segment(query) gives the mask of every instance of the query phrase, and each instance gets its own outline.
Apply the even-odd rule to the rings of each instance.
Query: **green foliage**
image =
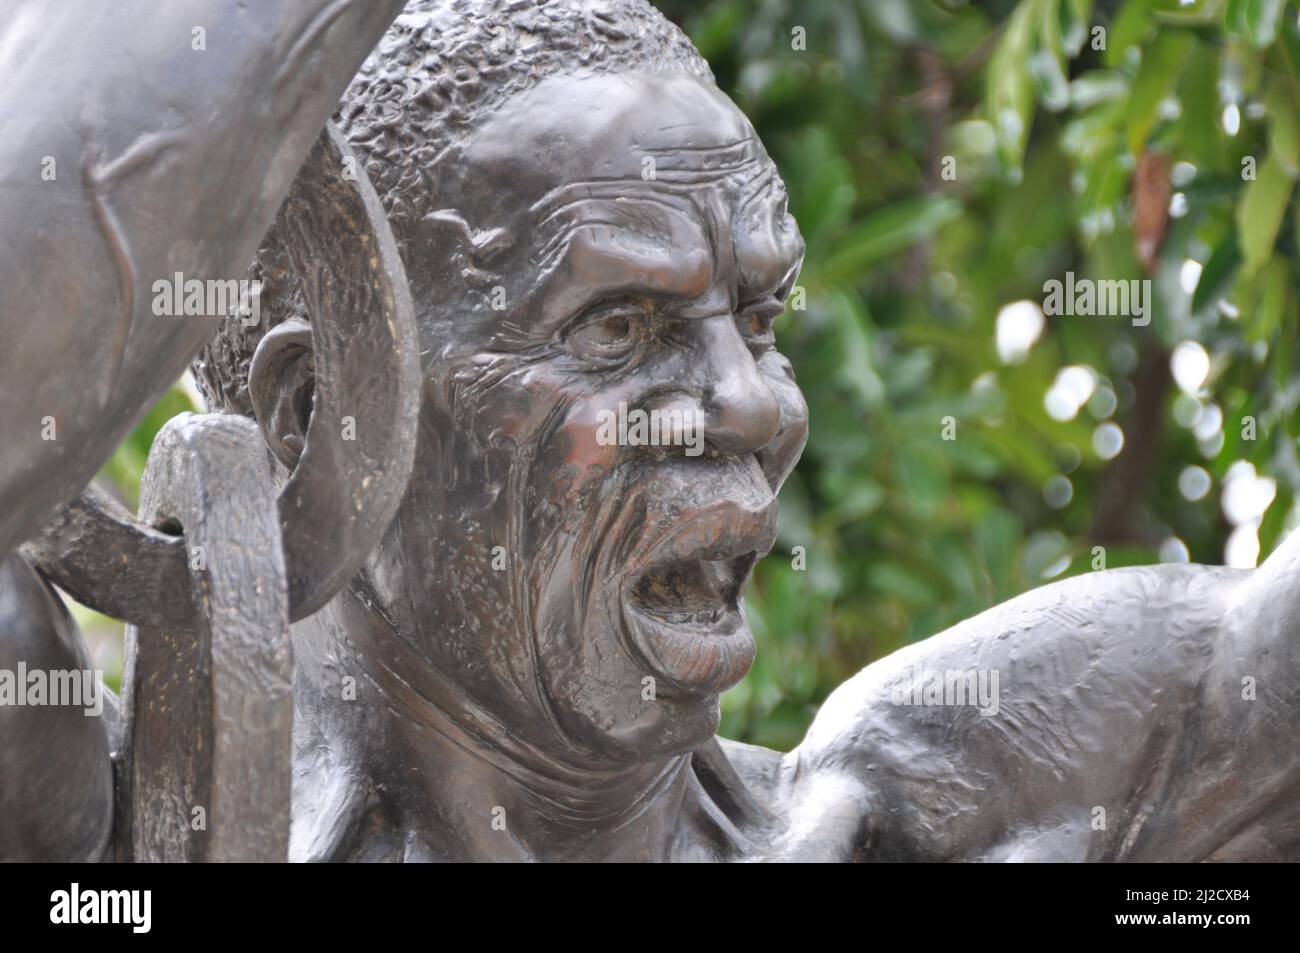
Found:
[[[1221,563],[1232,526],[1220,510],[1221,482],[1233,461],[1246,460],[1278,484],[1258,532],[1265,555],[1292,519],[1300,475],[1292,438],[1300,391],[1294,376],[1297,218],[1293,192],[1300,159],[1297,10],[1283,2],[1025,0],[976,4],[949,0],[656,1],[691,34],[713,66],[720,84],[751,118],[785,177],[809,249],[802,277],[808,307],[782,318],[777,333],[809,401],[813,429],[804,459],[782,495],[783,535],[776,552],[760,565],[750,606],[762,651],[751,677],[724,699],[724,734],[782,748],[795,744],[827,693],[864,664],[1052,578],[1093,569],[1093,546],[1104,546],[1107,567],[1155,562],[1162,543],[1175,536],[1198,562]],[[1041,338],[1021,362],[1003,363],[995,345],[995,318],[1009,302],[1044,302],[1044,283],[1071,271],[1083,279],[1152,279],[1155,311],[1145,328],[1122,318],[1048,316]],[[1091,368],[1095,390],[1084,408],[1064,421],[1047,413],[1044,398],[1063,366]],[[1199,342],[1212,358],[1208,378],[1195,394],[1182,394],[1167,375],[1170,352],[1185,340]],[[1118,458],[1105,460],[1094,446],[1094,430],[1109,418],[1129,441]],[[1155,154],[1154,216],[1137,214],[1140,158]],[[1191,464],[1208,470],[1214,489],[1194,501],[1179,491],[1179,476]],[[1068,479],[1072,497],[1059,509],[1045,501],[1044,486],[1053,477]],[[795,546],[806,548],[806,571],[791,565]],[[1257,419],[1256,440],[1242,439],[1246,416]],[[956,440],[941,439],[946,417],[955,420]],[[796,26],[805,30],[806,49],[791,45]],[[1143,266],[1142,241],[1155,252],[1150,271]]]

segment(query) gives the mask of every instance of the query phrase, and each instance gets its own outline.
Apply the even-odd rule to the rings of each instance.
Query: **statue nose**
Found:
[[[732,454],[757,452],[767,446],[779,432],[781,421],[780,406],[759,370],[754,358],[739,332],[732,317],[728,315],[704,320],[705,348],[709,356],[707,381],[702,389],[705,442],[718,452]]]

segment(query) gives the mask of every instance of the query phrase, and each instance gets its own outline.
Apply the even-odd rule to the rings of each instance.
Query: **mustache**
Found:
[[[631,579],[652,565],[684,558],[722,558],[743,553],[767,554],[775,543],[778,523],[777,501],[756,456],[667,459],[652,466],[621,466],[600,490],[596,506],[578,513],[549,536],[533,554],[534,577],[531,591],[544,592],[558,571],[573,570],[574,578],[568,581],[580,606],[602,591],[615,599],[619,582]]]

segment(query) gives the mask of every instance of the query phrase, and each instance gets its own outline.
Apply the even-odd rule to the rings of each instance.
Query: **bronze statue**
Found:
[[[466,860],[1122,860],[1293,859],[1300,855],[1300,688],[1295,681],[1298,536],[1256,571],[1171,566],[1101,572],[1041,588],[870,666],[831,695],[802,744],[786,755],[717,738],[720,693],[743,678],[755,655],[742,595],[753,565],[776,541],[776,493],[803,450],[809,420],[791,365],[775,350],[771,327],[796,281],[804,249],[778,174],[747,120],[720,91],[689,41],[642,0],[411,0],[352,82],[257,255],[262,321],[226,321],[194,365],[214,415],[176,423],[155,447],[144,515],[158,541],[91,496],[64,512],[25,552],[46,574],[137,621],[120,718],[108,720],[119,769],[111,784],[103,722],[76,713],[27,736],[0,711],[5,752],[51,738],[82,754],[56,766],[60,790],[5,797],[0,853],[121,859]],[[0,623],[24,656],[76,667],[76,636],[27,562],[16,563]],[[120,532],[173,583],[179,611],[135,604],[78,553]],[[384,309],[415,324],[421,379],[415,396],[368,379],[364,314]],[[405,481],[400,504],[357,525],[358,496],[312,489],[313,508],[291,503],[316,468],[312,454],[349,486],[394,469]],[[160,721],[161,697],[218,740],[219,763],[170,765],[189,729]],[[406,436],[383,428],[412,399],[413,463],[356,454],[371,427],[400,451]],[[636,412],[663,425],[654,440],[609,439],[603,423]],[[201,538],[218,556],[187,576],[182,545]],[[325,567],[316,565],[335,525],[354,527]],[[230,505],[211,491],[238,462]],[[698,421],[704,449],[691,454],[687,431]],[[289,539],[298,527],[313,527],[310,547]],[[327,280],[352,260],[356,281]],[[351,418],[356,440],[330,438]]]

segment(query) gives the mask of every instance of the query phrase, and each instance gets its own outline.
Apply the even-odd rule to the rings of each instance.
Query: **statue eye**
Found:
[[[612,305],[600,307],[584,316],[565,334],[564,343],[572,353],[582,359],[596,364],[611,365],[622,361],[631,353],[637,342],[639,320],[644,316],[643,310],[634,303],[622,302]]]
[[[760,356],[775,346],[773,322],[784,310],[784,302],[773,296],[743,307],[737,316],[737,324],[742,336],[756,357]]]

